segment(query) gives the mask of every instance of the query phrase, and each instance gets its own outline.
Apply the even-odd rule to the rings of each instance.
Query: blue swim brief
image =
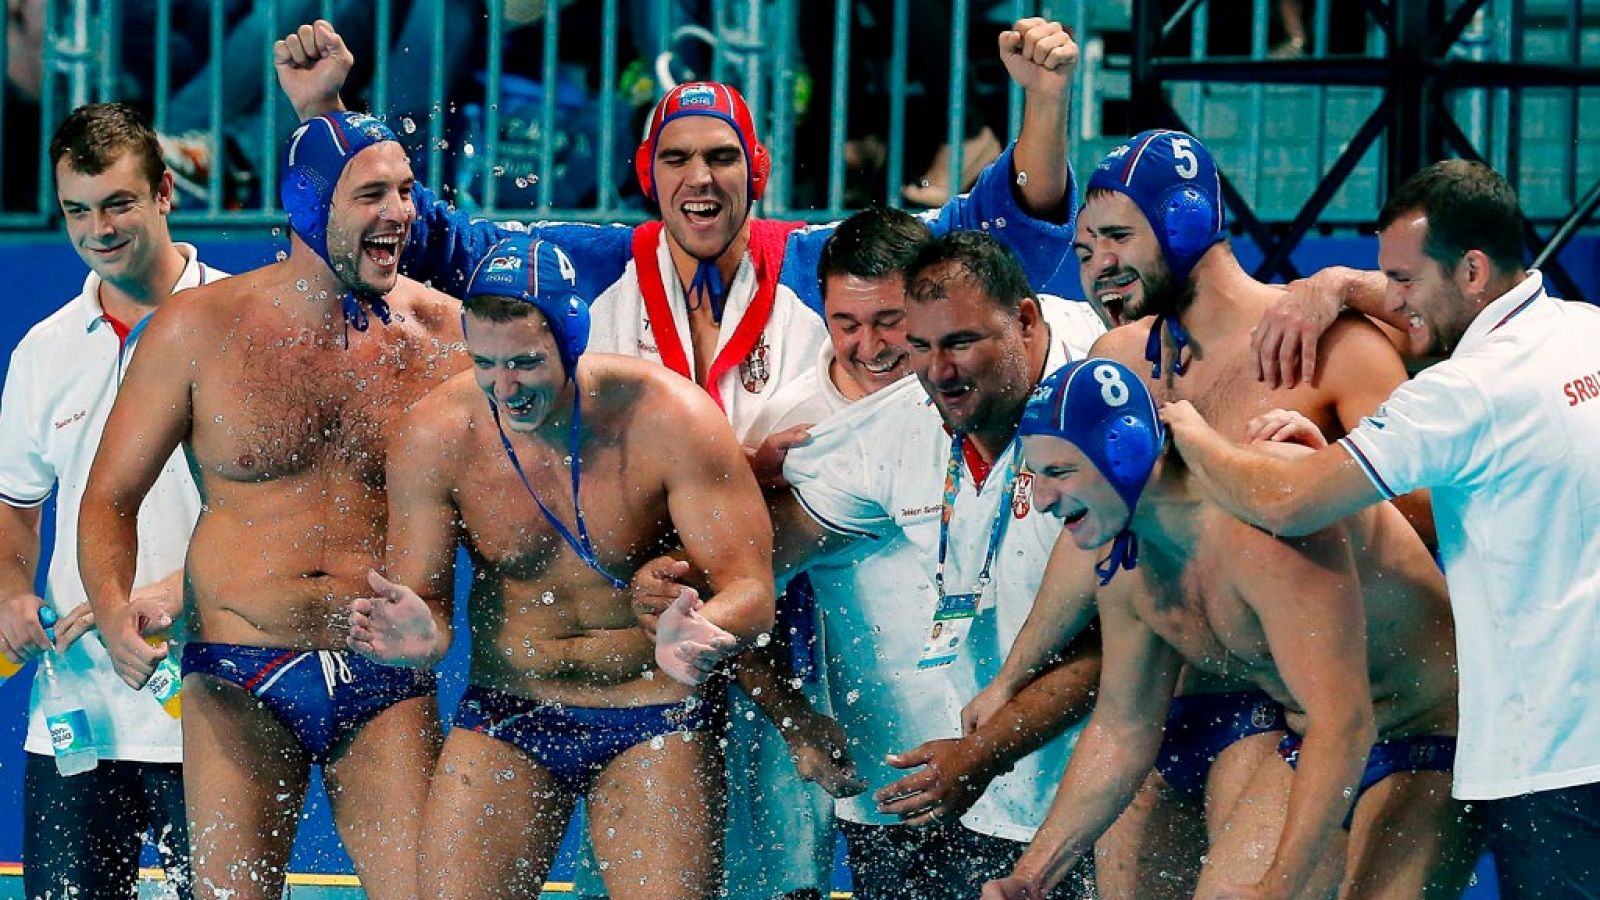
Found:
[[[432,672],[388,666],[346,651],[310,651],[231,644],[191,642],[183,648],[182,673],[201,673],[229,682],[254,695],[294,734],[313,763],[326,764],[342,742],[383,711],[407,699],[435,694],[437,680]]]
[[[1186,800],[1197,803],[1202,800],[1210,768],[1223,751],[1238,741],[1259,733],[1286,730],[1283,707],[1264,692],[1257,690],[1173,697],[1169,708],[1164,737],[1155,766],[1169,785]]]
[[[456,711],[452,725],[477,732],[513,745],[551,773],[563,787],[578,794],[586,791],[593,778],[609,763],[629,748],[663,735],[721,734],[726,706],[726,685],[714,681],[701,695],[692,696],[679,703],[617,708],[579,707],[541,702],[478,685],[469,685]]]
[[[1438,771],[1449,772],[1453,770],[1457,740],[1456,736],[1423,735],[1376,742],[1371,748],[1356,796],[1356,800],[1369,789],[1389,776],[1403,772]],[[1297,768],[1303,737],[1290,732],[1279,743],[1279,753],[1292,768]],[[1354,810],[1354,805],[1343,823],[1346,830],[1350,827]]]

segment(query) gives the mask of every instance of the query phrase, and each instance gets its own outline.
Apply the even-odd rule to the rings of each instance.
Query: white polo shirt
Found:
[[[938,600],[933,578],[938,554],[940,510],[952,437],[917,379],[910,378],[860,401],[813,430],[811,441],[790,451],[784,471],[802,504],[827,528],[865,537],[844,558],[824,560],[822,565],[848,566],[866,553],[875,561],[871,567],[856,566],[852,582],[831,591],[813,577],[824,622],[834,712],[852,739],[852,754],[872,789],[908,774],[882,762],[884,753],[906,751],[930,739],[960,737],[959,709],[995,676],[1029,612],[1061,522],[1032,508],[1026,473],[1020,475],[991,573],[993,581],[962,653],[947,667],[918,670],[924,638]],[[961,822],[975,832],[1017,841],[1029,841],[1045,815],[1079,729],[1074,729],[1019,762],[1011,772],[996,779]],[[964,466],[950,532],[945,582],[953,594],[976,583],[1000,509],[1007,466],[1019,451],[1015,442],[998,457],[980,488]],[[1052,333],[1047,371],[1085,354],[1102,329],[1086,305],[1050,298],[1042,305]],[[838,803],[836,813],[846,820],[888,825],[898,820],[877,815],[870,798]]]
[[[0,402],[0,500],[16,507],[39,507],[55,492],[57,507],[53,549],[44,599],[62,616],[88,601],[78,571],[77,531],[80,503],[94,455],[137,339],[127,349],[103,313],[98,297],[100,277],[90,272],[79,295],[29,331],[13,351]],[[98,755],[108,759],[172,763],[181,761],[180,728],[148,692],[132,690],[117,676],[104,646],[93,631],[73,644],[55,668],[67,695],[82,702],[90,720]],[[181,568],[201,503],[181,449],[168,460],[138,513],[139,540],[135,587],[158,581]],[[35,678],[25,751],[48,756],[53,752],[41,709],[42,678]],[[188,261],[174,291],[227,277],[199,262],[193,246],[177,244]]]
[[[1600,782],[1600,308],[1549,297],[1536,271],[1477,315],[1453,354],[1399,387],[1383,405],[1340,442],[1386,497],[1430,487],[1440,549],[1455,617],[1460,688],[1460,734],[1453,794],[1460,799],[1492,799]]]

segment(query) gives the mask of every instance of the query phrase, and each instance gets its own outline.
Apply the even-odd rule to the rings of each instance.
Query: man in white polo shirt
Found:
[[[1162,410],[1184,459],[1221,504],[1239,517],[1279,534],[1305,535],[1370,504],[1421,488],[1432,488],[1440,551],[1456,620],[1460,682],[1460,729],[1454,795],[1484,802],[1504,897],[1594,897],[1600,874],[1600,659],[1595,652],[1600,616],[1600,346],[1600,309],[1549,297],[1540,275],[1521,266],[1521,214],[1514,193],[1499,175],[1477,163],[1453,159],[1432,165],[1405,183],[1380,213],[1380,265],[1389,281],[1388,300],[1394,314],[1409,324],[1410,338],[1445,358],[1396,390],[1380,409],[1335,445],[1294,461],[1278,460],[1233,445],[1210,428],[1186,402]]]
[[[967,738],[960,738],[960,706],[994,675],[1028,611],[1061,524],[1035,512],[1012,438],[1026,395],[1045,370],[1085,353],[1102,328],[1086,306],[1036,297],[1005,250],[985,234],[962,231],[933,240],[909,267],[905,328],[918,381],[907,379],[867,397],[812,430],[810,439],[790,451],[784,470],[796,501],[780,505],[774,522],[790,565],[848,566],[862,552],[873,555],[871,578],[855,581],[850,601],[824,610],[842,619],[826,626],[830,675],[865,686],[836,706],[862,778],[874,793],[838,805],[853,863],[869,897],[965,897],[974,895],[985,874],[1014,860],[1047,811],[1046,786],[1063,771],[1073,737],[1046,738],[1086,711],[1098,669],[1094,647],[1017,698],[1014,709]],[[960,767],[962,779],[944,774]]]
[[[67,780],[56,771],[36,678],[30,709],[24,800],[24,888],[27,896],[113,896],[134,891],[144,833],[151,831],[169,879],[182,897],[191,897],[179,726],[149,691],[134,691],[122,683],[99,639],[78,640],[94,623],[77,568],[76,535],[80,499],[100,436],[146,318],[171,293],[225,276],[201,263],[193,246],[173,243],[167,227],[173,184],[149,125],[130,106],[97,103],[74,110],[60,126],[50,147],[58,198],[74,248],[91,269],[80,294],[28,332],[12,354],[0,411],[0,654],[15,662],[36,658],[51,648],[37,620],[45,604],[58,612],[56,671],[61,688],[87,712],[100,765]],[[182,591],[181,574],[187,543],[201,504],[181,453],[172,454],[141,509],[135,598]],[[54,550],[44,600],[32,593],[40,545],[40,508],[54,492],[57,504]]]

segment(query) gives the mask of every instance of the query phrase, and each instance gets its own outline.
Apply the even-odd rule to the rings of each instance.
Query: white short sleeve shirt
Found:
[[[865,583],[834,595],[814,580],[826,630],[829,660],[835,711],[847,733],[899,753],[929,739],[960,736],[959,711],[997,672],[1029,612],[1061,522],[1033,508],[1025,471],[1009,499],[1004,492],[1004,472],[1019,449],[1014,444],[998,457],[980,488],[964,468],[950,529],[946,582],[951,593],[967,591],[982,568],[992,529],[1002,514],[1007,520],[991,573],[993,579],[963,653],[947,668],[919,670],[917,664],[937,599],[933,577],[938,553],[940,509],[952,437],[918,381],[912,378],[864,399],[813,429],[811,441],[790,451],[784,471],[802,505],[825,527],[864,538],[853,550],[872,553],[876,564]],[[995,781],[962,821],[972,831],[1016,841],[1030,840],[1045,815],[1077,734],[1077,728],[1047,744]],[[1088,351],[1098,319],[1077,320],[1066,300],[1043,305],[1052,336],[1048,371]],[[905,774],[882,763],[874,745],[852,755],[874,789]],[[846,820],[888,824],[867,801],[841,802],[835,811]],[[892,709],[856,713],[855,703],[881,704],[889,693]],[[899,686],[884,692],[878,685]]]
[[[1537,272],[1480,312],[1452,356],[1399,387],[1381,407],[1340,442],[1386,497],[1430,487],[1440,547],[1455,619],[1460,683],[1460,731],[1453,792],[1460,799],[1492,799],[1600,782],[1600,309],[1549,297]]]
[[[127,365],[138,344],[126,347],[104,316],[98,297],[101,279],[91,272],[78,296],[29,331],[13,351],[0,402],[0,500],[18,508],[40,506],[54,493],[57,506],[53,548],[44,599],[63,616],[88,600],[78,572],[77,533],[79,507],[89,470]],[[70,648],[55,669],[66,692],[83,703],[90,720],[97,751],[102,758],[150,762],[181,761],[180,727],[147,692],[132,690],[116,675],[104,646],[93,631]],[[181,568],[201,503],[181,449],[168,460],[140,509],[136,587],[155,582]],[[52,751],[41,708],[40,679],[35,679],[25,751],[49,756]],[[175,291],[227,277],[200,262],[192,245],[178,244],[187,261]]]

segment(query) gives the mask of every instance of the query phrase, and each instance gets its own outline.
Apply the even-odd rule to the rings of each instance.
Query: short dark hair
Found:
[[[932,232],[922,220],[901,210],[883,207],[874,207],[858,212],[841,222],[823,245],[818,264],[818,279],[825,294],[828,277],[843,275],[872,280],[904,276],[920,249],[932,239]]]
[[[507,296],[480,294],[463,301],[463,309],[475,317],[494,323],[505,323],[531,315],[535,310],[533,305],[519,298]]]
[[[1037,298],[1019,261],[1007,247],[984,231],[961,230],[949,232],[930,241],[920,250],[906,273],[907,295],[911,299],[920,303],[947,298],[946,286],[952,276],[943,272],[950,266],[959,266],[969,280],[977,285],[987,297],[1010,312],[1017,312],[1023,298]]]
[[[1446,271],[1452,271],[1469,249],[1482,251],[1496,268],[1510,273],[1523,268],[1523,216],[1515,193],[1505,179],[1487,165],[1469,160],[1453,159],[1434,163],[1407,179],[1379,212],[1378,230],[1385,230],[1406,213],[1420,212],[1425,216],[1428,228],[1423,251]]]
[[[132,153],[139,159],[142,170],[153,191],[158,189],[166,168],[156,134],[144,116],[133,107],[124,103],[95,103],[78,107],[69,114],[54,133],[48,150],[53,172],[64,159],[72,170],[90,176],[100,175],[127,153]]]

